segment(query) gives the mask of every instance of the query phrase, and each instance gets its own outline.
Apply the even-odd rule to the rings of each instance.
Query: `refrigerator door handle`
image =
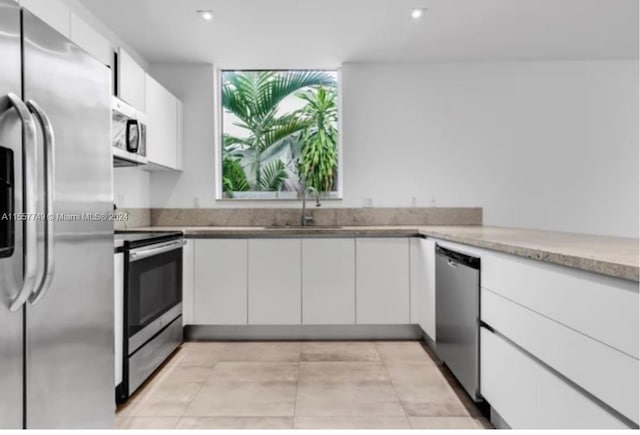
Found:
[[[36,218],[37,206],[36,186],[37,182],[36,153],[36,134],[35,123],[27,107],[17,95],[10,92],[7,96],[11,104],[16,110],[22,125],[23,149],[23,186],[24,196],[23,200],[24,208],[23,224],[24,228],[23,284],[20,291],[10,304],[9,311],[17,311],[22,307],[37,284],[38,267],[37,242],[37,222]]]
[[[54,234],[53,230],[54,216],[53,205],[54,201],[55,181],[55,163],[54,159],[55,145],[55,138],[53,126],[48,116],[34,100],[27,100],[27,106],[30,111],[34,113],[36,118],[42,129],[44,141],[43,147],[44,151],[43,153],[45,162],[44,168],[45,186],[45,227],[44,231],[45,239],[44,241],[45,245],[44,274],[38,287],[29,298],[30,304],[35,304],[47,293],[54,275]]]

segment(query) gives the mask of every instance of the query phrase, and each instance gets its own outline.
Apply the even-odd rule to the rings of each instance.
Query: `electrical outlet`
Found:
[[[414,195],[412,198],[412,207],[416,207],[417,205],[417,199]]]
[[[193,199],[193,204],[194,208],[200,208],[200,197],[198,196],[194,196]]]
[[[366,207],[372,207],[373,205],[373,199],[369,197],[368,197],[364,199],[365,208]]]

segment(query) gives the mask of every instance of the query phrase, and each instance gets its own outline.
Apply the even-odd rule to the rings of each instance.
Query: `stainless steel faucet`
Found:
[[[307,193],[310,192],[314,194],[316,202],[316,207],[320,207],[321,205],[319,198],[319,194],[317,190],[311,186],[307,186],[309,187],[305,187],[302,193],[302,207],[301,222],[301,226],[306,226],[308,222],[312,221],[314,217],[306,215],[306,203]]]

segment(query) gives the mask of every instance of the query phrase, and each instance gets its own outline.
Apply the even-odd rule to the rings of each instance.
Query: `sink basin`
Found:
[[[275,225],[271,226],[266,226],[262,228],[269,230],[296,230],[300,231],[303,230],[307,231],[307,230],[311,231],[316,230],[326,230],[339,229],[343,228],[342,226],[326,225],[309,225],[305,226],[299,225]]]

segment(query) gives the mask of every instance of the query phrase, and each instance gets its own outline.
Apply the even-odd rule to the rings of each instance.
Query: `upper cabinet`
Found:
[[[147,121],[147,156],[149,164],[146,168],[152,170],[181,169],[182,163],[182,102],[148,74],[145,80],[145,102]]]
[[[70,38],[70,19],[71,11],[69,7],[60,0],[21,0],[20,4],[24,7],[63,35],[68,38]]]
[[[118,58],[118,97],[142,112],[145,112],[145,79],[146,75],[145,71],[124,49],[120,48]]]
[[[113,47],[110,41],[92,27],[77,15],[72,12],[70,16],[70,39],[102,63],[106,65],[111,66],[113,54]]]

